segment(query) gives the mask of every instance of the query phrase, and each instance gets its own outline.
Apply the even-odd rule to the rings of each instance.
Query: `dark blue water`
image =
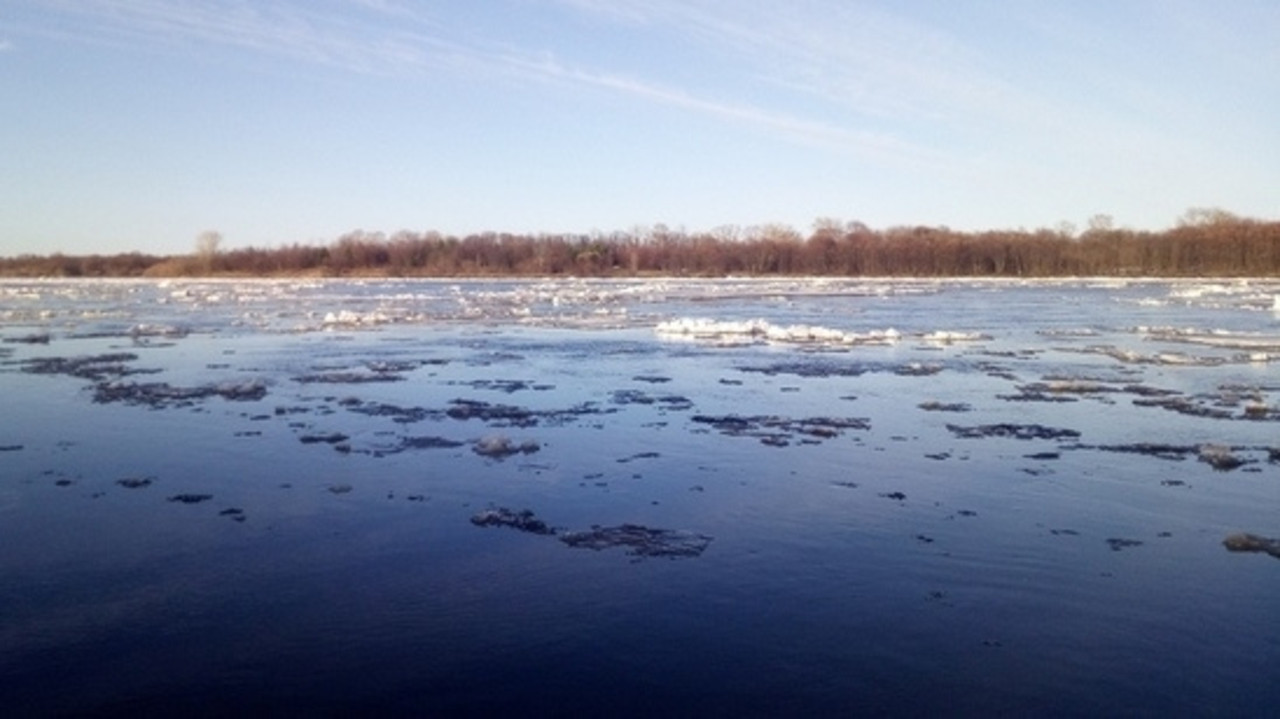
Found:
[[[1234,531],[1280,537],[1280,423],[1280,331],[1267,284],[692,282],[658,283],[12,283],[0,286],[0,578],[0,690],[8,714],[321,714],[744,715],[1267,715],[1280,696],[1269,670],[1280,656],[1280,623],[1274,618],[1280,559],[1227,552],[1221,541]],[[700,552],[652,557],[627,544],[592,550],[561,541],[576,532],[629,525],[710,538]],[[678,318],[768,323],[774,334],[679,339],[653,330]],[[473,524],[472,517],[491,509],[529,510],[555,534]],[[796,324],[843,331],[848,341],[812,342],[781,330]],[[49,359],[134,356],[84,365],[100,375],[51,370]],[[497,458],[476,452],[501,440],[538,449]],[[1025,438],[963,431],[1000,425],[1022,428]],[[1216,469],[1206,447],[1220,447],[1241,464]],[[892,328],[900,339],[886,345],[861,340]],[[260,387],[251,398],[225,388]]]

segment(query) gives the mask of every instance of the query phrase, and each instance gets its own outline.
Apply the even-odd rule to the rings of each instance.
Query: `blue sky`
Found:
[[[6,0],[0,18],[0,253],[189,252],[201,230],[219,230],[227,247],[326,242],[349,230],[572,232],[628,230],[660,223],[690,231],[781,222],[806,234],[817,217],[859,220],[877,228],[916,223],[970,229],[1084,226],[1094,214],[1110,214],[1121,227],[1165,229],[1190,207],[1218,207],[1252,217],[1280,220],[1280,4],[1272,0],[951,1],[749,0]]]

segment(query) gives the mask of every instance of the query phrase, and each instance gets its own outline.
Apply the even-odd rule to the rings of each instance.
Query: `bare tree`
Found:
[[[209,273],[213,270],[215,261],[222,239],[222,234],[215,230],[207,230],[200,233],[196,239],[196,254],[202,271]]]

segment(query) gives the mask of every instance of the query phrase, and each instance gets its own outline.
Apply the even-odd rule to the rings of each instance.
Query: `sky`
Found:
[[[1271,0],[357,0],[3,0],[0,25],[0,254],[191,253],[200,232],[220,231],[224,248],[329,242],[350,230],[544,233],[638,231],[660,224],[689,232],[780,223],[807,234],[819,218],[862,222],[876,229],[919,224],[965,230],[1086,227],[1091,216],[1110,215],[1116,226],[1158,230],[1173,226],[1188,208],[1221,208],[1246,217],[1280,220],[1280,1]]]

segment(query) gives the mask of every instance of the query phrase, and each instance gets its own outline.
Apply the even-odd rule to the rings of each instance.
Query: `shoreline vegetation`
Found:
[[[192,254],[162,256],[133,252],[110,255],[23,255],[0,259],[0,277],[550,277],[741,276],[1047,277],[1094,276],[1137,277],[1245,277],[1280,276],[1280,222],[1245,218],[1217,209],[1191,209],[1172,228],[1162,231],[1140,231],[1114,227],[1109,215],[1094,216],[1083,233],[1066,223],[1055,229],[956,232],[945,227],[905,226],[876,230],[860,222],[819,219],[807,237],[786,225],[724,226],[708,232],[688,233],[661,225],[624,232],[576,234],[523,234],[488,232],[459,237],[435,232],[350,232],[325,245],[293,244],[272,248],[220,249],[221,235],[212,231],[201,233]]]

